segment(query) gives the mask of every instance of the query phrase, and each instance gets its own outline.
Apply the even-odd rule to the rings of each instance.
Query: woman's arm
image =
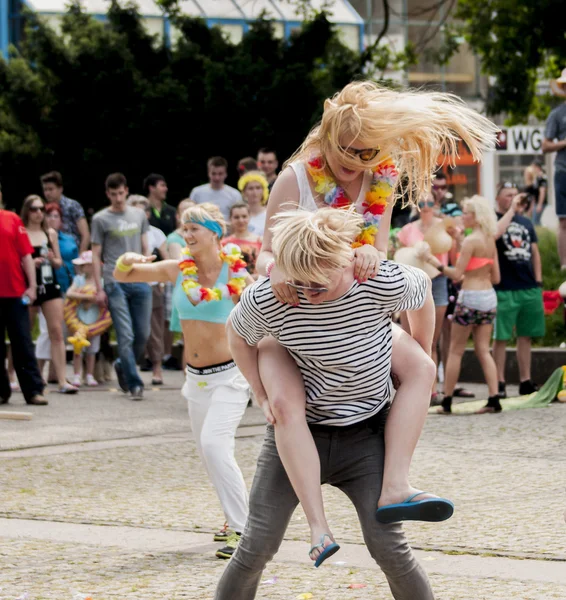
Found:
[[[474,241],[469,239],[465,239],[462,245],[461,252],[454,267],[443,266],[441,262],[435,256],[431,255],[426,258],[427,262],[439,270],[444,274],[455,281],[459,281],[462,277],[469,262],[472,257],[474,248]]]
[[[300,196],[300,192],[296,176],[292,168],[288,166],[278,177],[271,191],[267,207],[266,222],[266,227],[264,232],[262,248],[256,262],[256,271],[262,275],[267,275],[266,269],[269,263],[273,260],[272,245],[272,233],[270,228],[275,222],[274,218],[277,213],[285,211],[294,210],[299,206]]]
[[[169,260],[163,261],[153,264],[152,263],[156,256],[145,256],[131,252],[127,252],[118,259],[113,275],[116,281],[123,282],[175,282],[179,273],[179,270],[177,261]]]
[[[392,214],[395,202],[392,194],[387,200],[387,207],[381,218],[377,235],[374,244],[375,247],[378,251],[381,259],[387,259],[388,257],[389,238],[391,226],[391,222]]]
[[[61,255],[58,240],[57,233],[54,229],[49,229],[48,235],[52,247],[53,255],[50,259],[52,266],[56,269],[60,268],[63,263]]]

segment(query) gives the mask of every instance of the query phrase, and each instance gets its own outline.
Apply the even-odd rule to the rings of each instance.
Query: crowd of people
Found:
[[[112,275],[116,261],[123,252],[134,251],[153,256],[156,260],[179,259],[186,242],[183,236],[180,219],[183,211],[191,206],[210,202],[220,208],[231,230],[221,243],[236,243],[241,247],[252,275],[263,237],[270,183],[277,168],[277,159],[274,150],[263,148],[258,153],[257,160],[249,159],[240,173],[237,190],[225,184],[228,173],[228,163],[223,157],[212,157],[207,164],[209,183],[197,187],[175,208],[167,203],[167,185],[164,176],[150,173],[141,186],[144,195],[130,194],[126,178],[119,173],[107,177],[106,190],[109,206],[93,216],[89,227],[82,204],[65,196],[61,173],[51,171],[40,178],[44,196],[30,195],[24,200],[20,213],[22,231],[16,228],[17,220],[9,226],[20,236],[25,235],[32,248],[31,259],[35,269],[35,293],[29,293],[29,277],[23,290],[20,285],[24,268],[20,254],[6,256],[11,265],[10,279],[16,284],[20,304],[25,307],[18,319],[18,328],[33,331],[36,321],[40,332],[34,346],[27,335],[24,352],[12,339],[8,354],[8,386],[0,396],[3,402],[8,402],[11,392],[27,389],[29,385],[23,385],[20,364],[26,363],[36,387],[24,397],[30,404],[48,404],[43,392],[47,382],[56,382],[58,393],[76,394],[82,385],[93,387],[99,385],[95,375],[95,360],[101,349],[101,338],[108,348],[108,333],[88,338],[91,343],[73,357],[73,378],[66,378],[66,345],[71,333],[65,325],[64,312],[65,302],[76,301],[81,320],[95,323],[107,306],[110,313],[117,341],[118,357],[114,365],[120,388],[137,401],[143,398],[144,386],[137,369],[152,371],[152,385],[163,384],[163,368],[181,369],[173,353],[174,331],[181,331],[171,304],[172,283],[151,282],[147,285],[121,284]],[[13,238],[13,252],[21,254],[25,240]],[[6,226],[16,215],[1,211]],[[14,288],[8,288],[6,294],[14,294]],[[257,166],[264,165],[266,173]]]
[[[294,508],[301,501],[311,532],[310,557],[317,567],[340,548],[325,517],[320,485],[326,482],[343,489],[357,509],[368,548],[382,568],[396,599],[433,598],[428,578],[412,554],[399,524],[405,520],[441,521],[455,511],[451,501],[410,485],[409,467],[431,403],[444,415],[451,414],[453,396],[470,394],[457,385],[462,357],[470,334],[487,382],[488,400],[480,413],[498,413],[505,394],[506,343],[516,335],[521,395],[537,390],[530,373],[531,338],[544,335],[541,262],[534,225],[546,204],[544,177],[533,165],[523,192],[513,182],[501,182],[491,199],[474,196],[457,204],[448,192],[447,175],[436,167],[437,155],[456,156],[456,138],[462,138],[477,161],[495,142],[496,126],[455,98],[438,93],[386,90],[369,82],[356,82],[326,101],[322,119],[278,174],[277,154],[269,147],[238,161],[238,189],[226,185],[229,164],[220,156],[207,160],[208,183],[196,187],[175,208],[168,204],[166,178],[152,173],[142,182],[143,195],[131,195],[125,175],[111,173],[104,182],[109,206],[94,215],[89,227],[81,204],[64,196],[61,174],[54,172],[42,176],[43,195],[25,198],[20,216],[0,209],[0,231],[6,251],[0,261],[0,403],[7,403],[15,386],[5,368],[4,329],[11,340],[11,362],[27,404],[46,404],[43,362],[51,361],[58,393],[75,395],[83,384],[97,386],[93,364],[105,337],[91,335],[75,354],[73,379],[67,382],[64,317],[68,301],[82,307],[81,319],[88,326],[109,312],[117,341],[114,367],[119,387],[135,401],[145,398],[139,368],[152,370],[152,384],[163,384],[163,367],[171,362],[174,331],[182,334],[186,380],[183,389],[198,450],[226,516],[226,524],[213,538],[226,544],[216,556],[232,559],[220,582],[216,599],[254,598],[261,573],[278,548]],[[250,389],[269,423],[250,497],[234,456],[235,432],[248,403]],[[406,200],[414,213],[398,231],[389,232],[399,180],[406,182]],[[34,349],[31,330],[38,314],[40,334]],[[444,394],[437,390],[438,365],[443,364]],[[393,262],[387,256],[392,247],[397,250]]]

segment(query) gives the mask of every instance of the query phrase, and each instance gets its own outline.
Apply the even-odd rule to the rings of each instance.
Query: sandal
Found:
[[[328,558],[336,553],[340,548],[340,547],[337,543],[333,541],[329,534],[326,533],[321,536],[319,544],[315,545],[310,549],[308,556],[312,558],[311,553],[316,549],[322,549],[322,551],[316,559],[314,566],[317,568]],[[331,540],[331,544],[325,547],[324,541],[327,536]]]
[[[438,522],[446,520],[450,518],[454,511],[454,504],[450,501],[446,499],[437,497],[428,498],[418,501],[413,501],[417,496],[428,493],[420,491],[406,498],[403,502],[389,505],[378,508],[376,512],[376,518],[379,522],[388,524],[401,521],[412,520],[432,522]]]
[[[76,394],[79,390],[71,384],[68,383],[63,386],[57,389],[57,393],[64,394]]]

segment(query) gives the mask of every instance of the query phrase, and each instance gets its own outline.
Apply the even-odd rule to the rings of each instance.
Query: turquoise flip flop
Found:
[[[454,511],[454,504],[449,500],[437,497],[424,499],[419,501],[411,502],[414,498],[420,495],[428,493],[420,491],[412,495],[400,503],[388,505],[378,508],[376,512],[376,517],[377,521],[387,524],[402,521],[410,520],[434,522],[438,522],[446,520],[450,518]]]
[[[337,552],[341,548],[336,542],[332,542],[331,544],[324,548],[324,540],[326,536],[331,539],[329,534],[323,534],[320,539],[320,543],[312,547],[309,553],[309,557],[314,550],[319,548],[324,549],[317,558],[315,562],[314,566],[318,568],[325,560]]]

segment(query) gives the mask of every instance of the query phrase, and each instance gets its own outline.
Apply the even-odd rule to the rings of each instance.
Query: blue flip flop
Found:
[[[331,544],[324,548],[324,540],[326,536],[331,539],[329,534],[323,534],[320,539],[320,543],[312,547],[309,553],[309,557],[313,550],[320,548],[323,550],[317,558],[314,564],[314,566],[318,568],[326,559],[330,557],[338,551],[340,547],[336,542],[332,542]]]
[[[376,517],[377,521],[387,524],[402,521],[410,520],[434,522],[438,522],[446,520],[450,518],[454,511],[454,504],[449,500],[437,497],[424,499],[419,501],[411,502],[415,497],[428,493],[420,491],[412,495],[400,503],[388,505],[378,508],[376,512]]]

